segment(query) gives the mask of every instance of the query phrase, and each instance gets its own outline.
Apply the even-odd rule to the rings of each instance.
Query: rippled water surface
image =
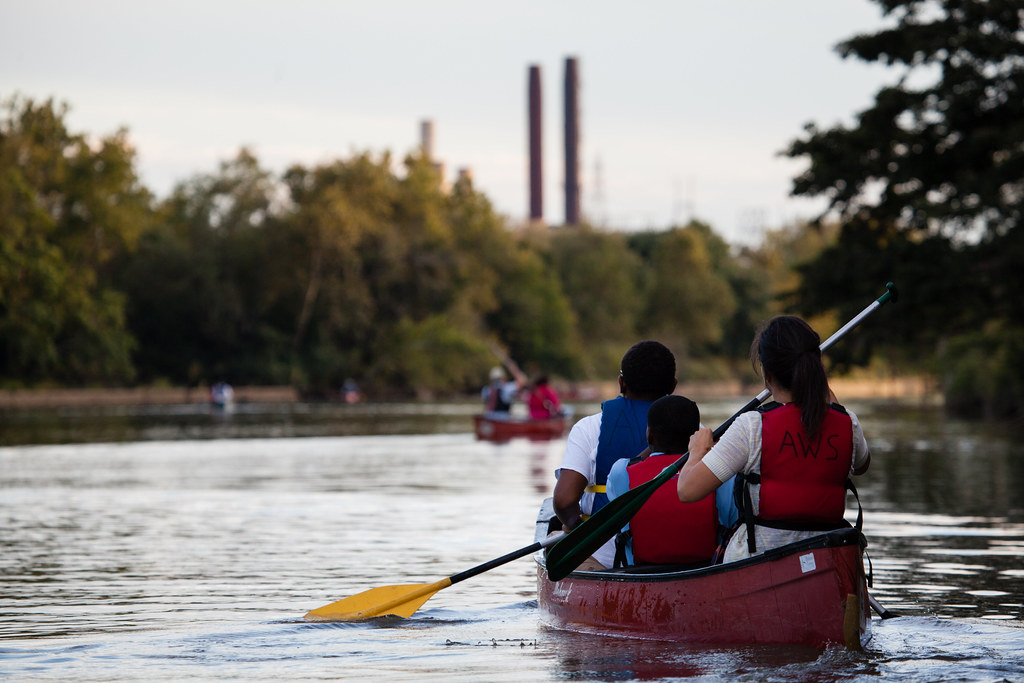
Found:
[[[473,440],[469,405],[243,406],[231,414],[211,413],[201,406],[10,413],[1,417],[0,510],[0,680],[333,679],[511,681],[687,678],[797,681],[849,679],[1024,681],[1024,451],[1017,436],[945,419],[937,409],[868,402],[849,405],[861,416],[872,446],[872,469],[858,482],[874,576],[873,596],[903,617],[875,622],[867,653],[780,647],[710,648],[582,635],[549,629],[538,622],[533,561],[526,557],[440,591],[410,619],[387,618],[358,623],[312,624],[301,619],[308,610],[376,586],[436,581],[531,543],[537,508],[551,487],[564,442],[492,444]],[[705,422],[716,424],[747,399],[701,403]],[[580,416],[596,406],[576,406]]]

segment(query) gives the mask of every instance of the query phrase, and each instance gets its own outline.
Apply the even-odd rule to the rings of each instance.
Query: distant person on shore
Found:
[[[680,503],[674,484],[665,483],[647,500],[616,540],[615,566],[639,564],[684,564],[707,563],[712,559],[718,542],[719,517],[715,496],[710,495],[695,503]],[[701,427],[699,408],[691,399],[677,395],[667,395],[654,402],[648,411],[647,437],[651,453],[645,458],[641,456],[628,460],[622,459],[614,463],[608,476],[607,487],[608,499],[612,500],[632,489],[651,481],[687,451],[690,436]],[[723,495],[731,496],[731,487],[727,495],[724,486],[719,488]]]
[[[351,404],[356,403],[363,399],[357,383],[353,378],[347,378],[344,382],[342,388],[342,394],[344,402]]]
[[[562,415],[562,406],[558,395],[550,385],[548,375],[542,374],[537,376],[531,385],[527,398],[527,403],[530,419],[545,419]]]
[[[233,403],[234,393],[232,386],[226,382],[222,381],[218,381],[210,388],[210,400],[215,406],[222,407],[227,407]]]
[[[485,415],[501,419],[507,419],[514,403],[523,386],[523,382],[516,380],[508,380],[503,368],[496,366],[490,370],[490,381],[481,392],[485,407]]]
[[[583,418],[575,424],[569,434],[563,461],[555,473],[557,480],[553,495],[554,510],[565,531],[570,531],[607,503],[606,484],[608,473],[617,460],[636,456],[647,449],[647,417],[649,408],[654,401],[673,392],[677,383],[675,358],[669,349],[657,341],[647,340],[635,343],[622,357],[618,382],[621,396],[602,403],[601,412]],[[611,539],[579,566],[581,570],[603,569],[612,566],[614,558],[614,539]]]
[[[850,477],[867,471],[871,459],[858,417],[838,404],[830,388],[821,357],[819,335],[803,320],[795,316],[776,316],[757,333],[751,347],[751,359],[775,400],[754,411],[741,414],[715,444],[710,429],[702,428],[689,439],[689,459],[679,474],[677,492],[681,502],[699,501],[737,474],[742,487],[741,524],[725,547],[724,562],[730,562],[845,525],[846,486]]]

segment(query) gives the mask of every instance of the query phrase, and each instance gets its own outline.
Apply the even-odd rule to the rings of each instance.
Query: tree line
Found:
[[[426,395],[476,390],[496,360],[496,346],[526,368],[568,379],[612,377],[625,347],[641,338],[659,338],[676,351],[685,375],[726,377],[757,321],[778,307],[773,298],[789,267],[782,246],[735,252],[704,223],[635,234],[599,231],[585,225],[552,228],[512,226],[465,177],[447,188],[433,164],[415,153],[397,165],[389,155],[360,154],[311,167],[296,165],[275,176],[246,148],[213,172],[184,180],[159,201],[140,182],[126,131],[100,138],[67,130],[65,105],[11,97],[0,125],[0,338],[5,386],[162,384],[197,385],[223,380],[239,384],[291,384],[311,394],[331,394],[349,377],[377,395]],[[789,242],[816,238],[791,234]]]

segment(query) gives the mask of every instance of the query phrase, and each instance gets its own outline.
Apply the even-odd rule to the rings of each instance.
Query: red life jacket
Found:
[[[677,475],[658,488],[629,522],[635,564],[687,564],[709,561],[713,556],[717,542],[717,513],[714,492],[695,503],[681,503],[677,493]],[[675,462],[678,456],[658,454],[627,467],[630,489],[634,488],[655,478],[669,465]]]
[[[800,408],[793,404],[787,404],[762,411],[762,448],[760,472],[760,492],[758,516],[759,520],[818,524],[843,524],[846,498],[846,483],[849,477],[853,454],[852,439],[852,420],[841,407],[832,406],[827,410],[816,441],[812,443],[801,420]]]

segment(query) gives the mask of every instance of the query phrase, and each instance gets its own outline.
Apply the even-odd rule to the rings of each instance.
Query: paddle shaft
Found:
[[[893,283],[886,283],[887,292],[870,304],[822,343],[819,348],[823,354],[849,331],[855,327],[865,318],[889,300],[896,301],[897,297],[897,292]],[[766,399],[771,395],[770,389],[765,388],[754,398],[733,415],[713,432],[716,441],[740,415],[755,409]],[[678,463],[680,470],[689,454],[687,454],[680,458],[683,463]]]
[[[507,554],[448,577],[451,584],[457,583],[475,576],[507,563],[538,551],[554,544],[562,538],[565,534],[559,534],[548,537],[543,540],[511,552]]]
[[[514,379],[525,386],[528,382],[528,378],[515,361],[501,350],[501,348],[494,344],[490,344],[491,351],[508,370]]]
[[[883,620],[900,616],[900,615],[882,606],[874,597],[869,594],[868,597],[870,606],[874,609]]]
[[[618,533],[660,486],[675,476],[687,462],[689,455],[688,451],[666,468],[656,477],[648,482],[629,491],[608,503],[589,518],[570,532],[563,540],[552,547],[547,558],[548,577],[552,580],[558,580],[565,577],[584,560]],[[886,283],[887,292],[874,301],[822,343],[819,348],[823,352],[832,346],[866,317],[888,301],[897,299],[897,292],[893,283]],[[715,440],[719,439],[733,422],[743,413],[756,409],[772,393],[766,388],[712,432]]]

